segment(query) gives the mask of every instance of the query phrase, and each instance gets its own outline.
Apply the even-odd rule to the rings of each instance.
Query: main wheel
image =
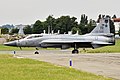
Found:
[[[72,54],[78,54],[80,52],[76,49],[72,51]]]
[[[39,54],[39,52],[37,51],[35,51],[35,54]]]

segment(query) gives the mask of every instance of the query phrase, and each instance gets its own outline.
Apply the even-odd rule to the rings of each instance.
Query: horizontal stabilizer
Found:
[[[99,41],[95,41],[90,44],[95,44],[104,45],[108,45],[113,43],[103,42]]]

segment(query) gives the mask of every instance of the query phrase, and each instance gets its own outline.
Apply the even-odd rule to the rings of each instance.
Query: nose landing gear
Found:
[[[38,50],[40,49],[36,48],[36,52],[35,50],[34,54],[39,54],[39,51]]]
[[[34,54],[39,54],[38,50],[37,52],[36,50]]]

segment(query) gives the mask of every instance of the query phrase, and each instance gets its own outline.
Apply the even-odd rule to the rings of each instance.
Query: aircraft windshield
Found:
[[[33,35],[35,36],[30,36],[26,37],[27,39],[36,38],[44,36],[42,35]]]

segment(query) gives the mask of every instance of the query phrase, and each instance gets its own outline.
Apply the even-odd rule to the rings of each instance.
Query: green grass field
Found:
[[[1,50],[5,51],[4,50],[9,51],[13,50],[11,51],[16,50],[21,50],[19,47],[6,46],[5,46],[1,44],[0,45],[0,50]],[[32,50],[36,50],[35,47],[22,47],[22,50]],[[52,50],[56,48],[47,48],[48,50]],[[41,49],[47,49],[45,48],[38,48]]]
[[[90,73],[80,71],[70,68],[59,66],[58,66],[44,62],[34,60],[30,59],[23,59],[23,58],[21,59],[13,58],[12,55],[4,54],[0,54],[0,80],[111,80],[113,79],[106,78],[102,76],[98,76]]]
[[[21,48],[17,47],[5,46],[1,44],[0,46],[0,50],[9,50],[7,51],[12,50],[21,50],[19,49]],[[33,48],[29,47],[31,48],[26,47],[22,47],[23,50],[35,50],[35,48],[31,47]]]

